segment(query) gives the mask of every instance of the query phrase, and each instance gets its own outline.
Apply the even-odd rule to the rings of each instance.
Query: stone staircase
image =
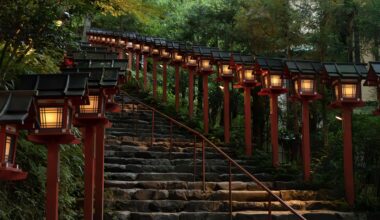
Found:
[[[155,220],[222,220],[226,219],[245,220],[251,219],[255,220],[268,219],[268,194],[243,174],[239,172],[236,168],[232,168],[232,205],[232,216],[230,216],[229,191],[229,163],[209,147],[206,148],[206,184],[202,185],[202,146],[200,140],[195,140],[193,135],[189,134],[186,130],[176,127],[170,127],[170,122],[155,113],[154,140],[151,145],[151,130],[152,112],[142,108],[135,109],[130,105],[126,105],[123,114],[113,114],[107,115],[114,125],[107,130],[105,161],[105,199],[106,219]],[[346,203],[330,196],[323,191],[304,190],[291,181],[276,178],[272,175],[262,172],[255,167],[255,161],[248,159],[240,159],[228,148],[221,149],[235,159],[238,163],[253,174],[277,195],[306,218],[311,219],[335,220],[340,219],[357,219],[353,213],[341,211],[347,210]],[[272,219],[298,219],[276,201],[271,201]],[[196,167],[192,166],[196,160]]]

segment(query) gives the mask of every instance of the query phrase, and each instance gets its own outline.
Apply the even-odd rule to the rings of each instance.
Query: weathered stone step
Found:
[[[134,189],[112,188],[107,188],[107,195],[108,199],[113,199],[122,201],[125,200],[182,200],[186,201],[193,200],[205,200],[216,201],[229,200],[229,191],[224,189],[223,190],[205,191],[198,189],[197,190],[183,189],[158,190],[152,189]],[[296,200],[303,201],[314,200],[325,200],[324,195],[316,191],[298,190],[273,190],[272,193],[285,201]],[[231,196],[233,201],[263,202],[267,202],[269,198],[269,194],[263,190],[255,189],[257,190],[231,190]],[[271,197],[272,202],[276,200]]]
[[[163,190],[179,189],[190,190],[199,190],[203,189],[203,183],[199,181],[194,182],[184,181],[131,181],[109,180],[105,180],[105,187],[108,188],[136,189]],[[262,190],[262,188],[253,182],[248,182],[232,181],[231,186],[232,190]],[[224,190],[228,190],[229,182],[205,182],[205,189],[208,191]],[[266,186],[273,189],[277,184],[277,182],[261,182]],[[285,188],[276,188],[279,189],[287,189]]]
[[[173,220],[231,220],[229,213],[223,212],[178,212],[174,213],[156,212],[145,212],[143,213],[139,212],[117,211],[116,212],[106,217],[105,220]],[[346,212],[318,211],[299,211],[303,216],[309,220],[358,220],[361,218],[353,213]],[[241,212],[233,212],[232,220],[268,220],[268,211],[243,211]],[[290,212],[286,211],[272,211],[272,219],[279,220],[297,220],[298,218]]]
[[[150,172],[157,172],[164,173],[169,172],[173,172],[194,173],[194,167],[192,164],[176,165],[147,165],[125,164],[105,163],[105,172],[131,172],[135,173]],[[205,169],[207,173],[208,172],[225,173],[229,171],[229,167],[226,165],[222,166],[214,165],[206,165]],[[245,169],[251,173],[255,173],[256,167],[252,166],[245,166]],[[195,170],[197,174],[200,174],[202,170],[202,165],[201,167],[200,163],[196,165]],[[241,171],[237,167],[233,167],[232,170],[233,173],[237,173]]]
[[[215,201],[201,200],[192,200],[188,201],[180,200],[122,200],[124,201],[116,200],[105,200],[105,207],[116,210],[126,210],[134,212],[180,212],[184,211],[189,212],[197,212],[201,211],[214,212],[229,212],[229,204],[228,200]],[[335,210],[339,211],[342,207],[341,203],[332,201],[316,201],[312,200],[308,201],[291,200],[286,202],[288,205],[297,210]],[[269,208],[268,202],[247,202],[232,201],[232,211],[261,211],[268,210]],[[288,209],[276,201],[271,201],[271,209],[275,211],[285,211]]]
[[[105,157],[115,157],[134,158],[155,159],[170,159],[168,158],[175,159],[184,159],[193,158],[193,153],[191,152],[161,152],[152,152],[148,151],[142,152],[133,152],[117,151],[105,149]],[[206,160],[211,159],[219,159],[222,157],[216,153],[212,152],[206,152],[205,155]],[[200,156],[199,154],[198,157]]]
[[[160,181],[158,180],[167,181],[193,181],[194,177],[193,173],[137,173],[125,172],[121,173],[107,172],[105,174],[105,178],[109,180],[118,180],[133,181],[131,180],[140,181]],[[206,181],[216,182],[221,181],[228,181],[229,177],[229,174],[210,173],[206,173]],[[252,181],[250,178],[243,174],[232,174],[232,179],[236,181]],[[273,181],[273,176],[263,173],[261,174],[255,174],[255,177],[261,181]]]

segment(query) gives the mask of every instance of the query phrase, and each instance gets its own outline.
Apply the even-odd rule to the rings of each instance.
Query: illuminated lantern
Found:
[[[179,110],[179,105],[180,105],[179,100],[179,96],[180,76],[180,67],[182,66],[183,58],[183,54],[180,50],[180,42],[176,42],[172,41],[174,42],[168,42],[167,44],[167,48],[170,53],[171,57],[171,66],[172,64],[175,68],[175,108],[178,113]]]
[[[36,96],[37,114],[40,124],[31,129],[28,139],[33,142],[46,145],[48,150],[46,203],[46,219],[58,219],[58,205],[59,171],[59,144],[80,143],[75,137],[71,130],[72,126],[72,116],[77,105],[86,103],[88,102],[87,91],[87,83],[88,75],[80,74],[74,77],[62,74],[42,74],[38,75],[21,75],[15,85],[15,90],[37,90]]]
[[[332,63],[323,63],[323,67],[322,72],[327,83],[330,85],[334,92],[334,99],[330,105],[332,108],[338,108],[342,110],[343,141],[343,152],[344,174],[345,189],[347,202],[351,205],[354,205],[355,197],[353,167],[352,128],[352,113],[354,108],[363,106],[364,104],[361,97],[361,82],[367,74],[366,64],[338,63],[340,64]]]
[[[0,180],[22,180],[27,177],[27,173],[22,171],[16,163],[16,153],[18,134],[20,129],[28,129],[33,128],[34,125],[38,123],[36,116],[36,107],[34,101],[35,91],[0,91]]]
[[[218,72],[217,70],[218,77],[218,81],[223,80],[232,80],[234,77],[234,71],[231,67],[230,59],[231,57],[231,53],[227,52],[217,51],[212,51],[212,59],[213,63],[217,65]]]
[[[272,165],[275,167],[279,166],[279,155],[278,132],[278,96],[283,93],[287,92],[284,81],[285,76],[284,71],[284,65],[282,59],[264,58],[255,58],[255,73],[261,78],[261,82],[262,88],[258,95],[269,96],[270,98],[270,110],[271,132],[272,156]]]
[[[189,87],[188,91],[189,93],[188,97],[189,109],[189,116],[191,119],[193,115],[194,103],[194,77],[197,67],[197,58],[193,55],[193,51],[190,45],[184,44],[180,44],[180,50],[182,54],[183,60],[182,64],[182,68],[187,69],[189,74]]]

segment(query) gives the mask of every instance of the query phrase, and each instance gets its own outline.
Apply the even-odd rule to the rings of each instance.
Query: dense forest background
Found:
[[[379,60],[380,28],[380,1],[374,0],[176,0],[98,0],[94,1],[78,0],[1,0],[0,5],[0,87],[5,90],[10,86],[9,81],[19,74],[58,72],[65,48],[75,46],[75,42],[81,39],[85,23],[95,27],[118,31],[135,31],[142,34],[215,47],[228,51],[234,51],[261,56],[341,62],[367,62],[371,60]],[[334,117],[341,113],[327,107],[331,99],[329,88],[321,84],[319,91],[324,98],[313,103],[311,109],[312,158],[313,182],[314,186],[335,187],[339,193],[343,193],[342,144],[341,122]],[[27,181],[16,183],[0,182],[0,219],[42,219],[44,207],[46,152],[44,146],[36,146],[21,138],[16,159],[23,169],[29,171],[29,177]],[[357,188],[357,209],[376,210],[380,207],[380,145],[380,118],[370,115],[377,102],[368,102],[367,107],[356,111],[353,120],[356,190]],[[60,219],[78,219],[78,198],[83,197],[83,157],[80,146],[63,146],[61,163]],[[254,88],[252,92],[253,133],[254,137],[255,154],[265,155],[270,149],[269,142],[268,99],[256,95],[259,88]],[[294,140],[288,148],[295,148],[299,153],[300,126],[301,112],[299,103],[287,101],[286,97],[281,97],[280,126],[281,138],[290,137]],[[223,129],[221,120],[223,95],[217,82],[210,80],[210,106],[212,130],[212,137],[222,139]],[[230,145],[238,150],[243,150],[243,104],[241,91],[232,90],[232,129],[234,142]],[[182,115],[186,114],[187,75],[185,71],[181,73]],[[284,165],[298,169],[301,162],[299,158],[291,160],[285,156]],[[202,92],[201,79],[197,79],[196,104],[201,102]],[[201,105],[198,104],[196,118],[191,122],[201,127]],[[174,92],[174,82],[170,77],[169,88]]]

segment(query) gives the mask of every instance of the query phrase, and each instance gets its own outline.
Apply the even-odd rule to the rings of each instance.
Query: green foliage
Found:
[[[18,142],[17,155],[16,161],[22,169],[28,172],[28,177],[26,180],[13,182],[2,182],[0,185],[0,219],[8,220],[15,219],[43,219],[45,215],[44,213],[45,207],[45,195],[47,151],[45,146],[36,145],[26,140],[25,134],[22,134]],[[83,160],[82,147],[79,145],[61,145],[60,179],[59,200],[59,209],[60,219],[79,219],[80,213],[77,203],[77,199],[83,197]]]

